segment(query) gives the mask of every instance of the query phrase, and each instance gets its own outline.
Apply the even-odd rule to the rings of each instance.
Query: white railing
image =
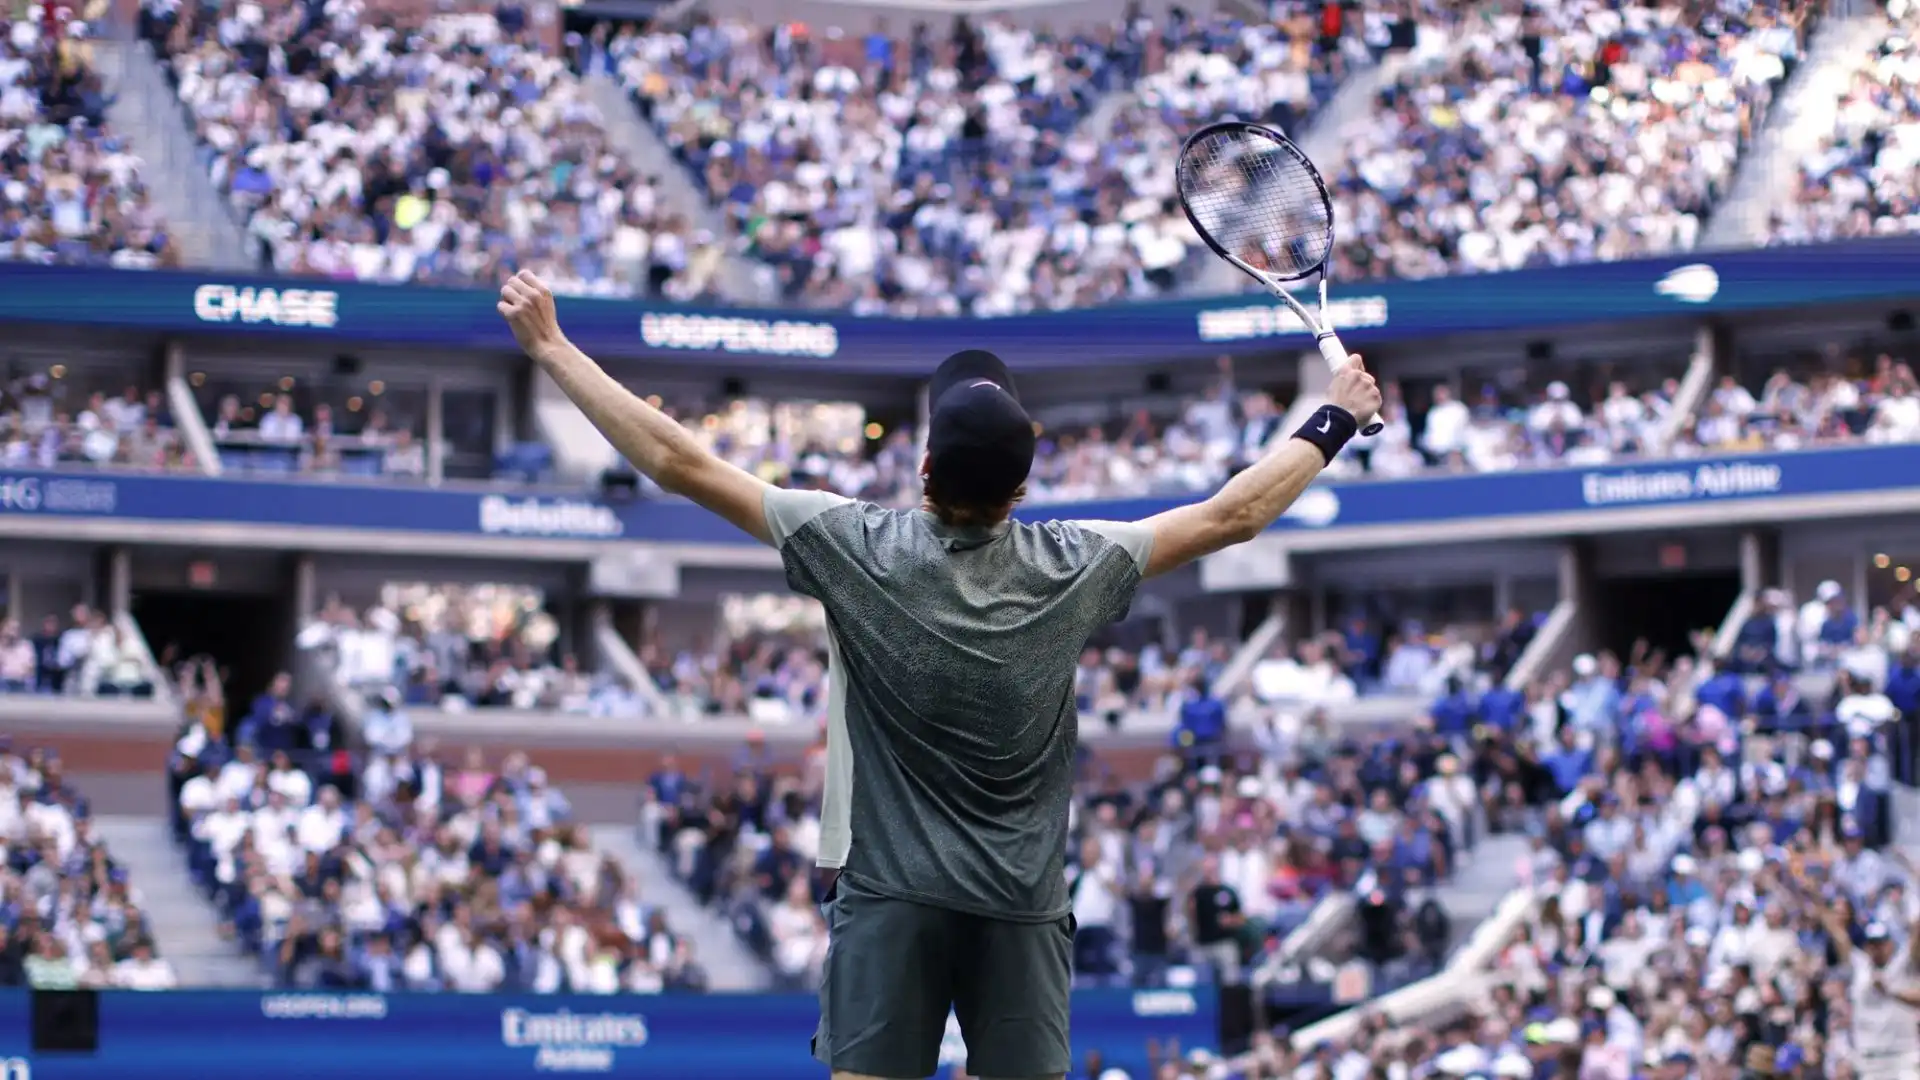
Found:
[[[1277,610],[1260,623],[1223,668],[1211,691],[1217,698],[1228,699],[1244,685],[1256,665],[1260,662],[1285,631],[1287,619]]]
[[[1752,590],[1743,590],[1735,599],[1717,630],[1712,645],[1712,655],[1718,659],[1725,659],[1731,655],[1742,627],[1752,614],[1757,598]]]
[[[1691,358],[1688,369],[1682,379],[1668,414],[1661,427],[1653,456],[1664,456],[1683,430],[1693,419],[1708,390],[1716,366],[1710,329],[1702,329],[1700,344]]]
[[[645,665],[617,630],[605,604],[594,607],[591,620],[595,644],[601,661],[643,701],[650,715],[665,717],[673,712],[672,706]]]
[[[170,673],[161,669],[142,630],[129,611],[119,611],[112,614],[112,622],[125,642],[130,645],[143,670],[148,672],[152,683],[154,700],[171,705],[176,703],[176,693]]]
[[[1578,603],[1570,599],[1562,599],[1557,603],[1508,673],[1504,686],[1512,690],[1524,690],[1553,659],[1578,616]]]

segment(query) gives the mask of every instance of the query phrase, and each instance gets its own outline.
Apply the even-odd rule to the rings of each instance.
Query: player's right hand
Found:
[[[524,351],[537,360],[540,352],[565,340],[558,323],[554,297],[548,286],[531,270],[521,270],[508,280],[502,288],[497,309],[508,322],[517,341]]]
[[[1366,371],[1361,356],[1354,354],[1347,365],[1334,375],[1328,389],[1328,402],[1351,414],[1363,429],[1378,415],[1382,404],[1382,393],[1374,377]]]

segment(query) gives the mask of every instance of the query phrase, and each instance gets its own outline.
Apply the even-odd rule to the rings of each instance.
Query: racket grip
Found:
[[[1316,344],[1333,371],[1338,372],[1350,362],[1351,358],[1337,337],[1330,332],[1317,338]],[[1371,437],[1382,431],[1385,426],[1376,419],[1362,427],[1360,433],[1361,437]]]

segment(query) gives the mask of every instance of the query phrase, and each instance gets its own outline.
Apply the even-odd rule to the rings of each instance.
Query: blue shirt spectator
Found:
[[[1474,713],[1474,707],[1464,687],[1457,680],[1450,680],[1448,692],[1433,704],[1431,711],[1435,730],[1446,736],[1464,735],[1471,729]]]
[[[1579,783],[1592,769],[1593,753],[1576,745],[1574,729],[1567,728],[1562,730],[1556,748],[1544,757],[1542,762],[1563,794],[1572,792]]]
[[[1510,732],[1517,726],[1526,706],[1525,696],[1521,691],[1507,687],[1504,683],[1498,683],[1481,696],[1478,706],[1480,717],[1483,722],[1500,730]]]
[[[1224,703],[1212,695],[1203,676],[1195,675],[1179,707],[1177,725],[1172,735],[1173,745],[1192,754],[1209,754],[1217,750],[1225,741],[1227,730],[1227,713]]]
[[[241,722],[236,740],[240,745],[251,745],[264,754],[277,749],[294,749],[297,740],[293,729],[298,719],[290,700],[292,683],[291,676],[283,672],[274,677],[267,691],[256,698],[248,714]]]
[[[1575,658],[1574,670],[1577,681],[1562,696],[1562,703],[1574,727],[1584,732],[1595,733],[1615,728],[1618,718],[1619,691],[1615,672],[1603,670],[1601,662],[1591,655],[1584,654]]]

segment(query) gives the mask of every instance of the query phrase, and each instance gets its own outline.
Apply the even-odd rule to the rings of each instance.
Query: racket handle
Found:
[[[1351,362],[1351,358],[1335,334],[1329,333],[1317,338],[1316,344],[1332,370],[1337,373]],[[1363,438],[1377,435],[1385,426],[1377,420],[1362,427],[1360,434]]]

